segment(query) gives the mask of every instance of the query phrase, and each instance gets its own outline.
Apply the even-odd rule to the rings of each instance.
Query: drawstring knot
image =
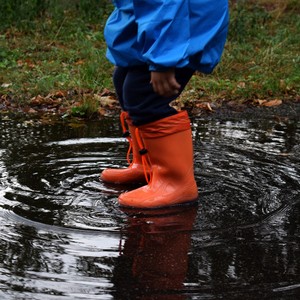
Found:
[[[122,137],[126,138],[129,137],[130,137],[130,133],[129,130],[125,130],[127,131],[123,132]]]
[[[151,182],[152,178],[152,172],[149,172],[151,164],[150,163],[148,155],[145,155],[149,152],[148,151],[144,146],[139,130],[139,128],[136,128],[135,131],[137,141],[139,148],[140,148],[139,153],[141,156],[144,173],[146,181],[149,184]]]
[[[141,156],[142,164],[145,177],[147,183],[150,183],[152,179],[152,172],[150,172],[151,168],[150,165],[151,167],[150,161],[148,155],[145,155],[149,152],[148,151],[144,146],[138,127],[135,130],[136,139],[138,144],[139,149],[139,153]],[[131,155],[133,152],[133,143],[131,135],[126,121],[129,117],[128,113],[123,111],[120,115],[120,121],[122,128],[123,134],[122,136],[128,140],[129,144],[129,146],[126,157],[128,163],[130,164],[132,163],[131,159]]]
[[[140,149],[139,152],[140,155],[144,155],[148,153],[148,150],[144,148],[142,149]]]

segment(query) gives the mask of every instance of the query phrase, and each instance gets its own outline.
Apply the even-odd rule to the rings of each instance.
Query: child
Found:
[[[148,209],[188,203],[197,200],[198,194],[197,186],[194,178],[192,138],[189,117],[185,111],[178,112],[168,104],[178,97],[196,70],[205,73],[211,73],[219,61],[224,47],[228,28],[228,0],[114,0],[115,9],[108,20],[104,32],[108,48],[107,57],[116,67],[113,77],[117,95],[122,109],[121,120],[125,132],[125,124],[128,125],[130,136],[127,137],[131,144],[133,155],[132,161],[128,168],[122,169],[107,169],[102,172],[101,178],[104,182],[117,183],[131,183],[138,182],[146,178],[147,185],[129,192],[124,193],[119,196],[119,202],[122,206]]]

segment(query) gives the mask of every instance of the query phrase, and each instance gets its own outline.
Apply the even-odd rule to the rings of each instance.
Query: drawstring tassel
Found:
[[[137,142],[139,147],[140,148],[139,153],[141,156],[144,173],[146,181],[149,184],[151,182],[152,178],[152,172],[149,172],[150,168],[150,164],[148,155],[146,155],[148,152],[149,151],[145,148],[139,132],[139,130],[137,127],[135,130]]]
[[[126,157],[128,164],[131,164],[131,157],[130,159],[132,152],[132,139],[130,135],[130,133],[127,127],[126,126],[126,118],[128,115],[128,113],[126,112],[121,112],[120,117],[120,121],[122,128],[123,134],[122,136],[127,139],[128,143],[129,143],[129,147],[127,152]]]

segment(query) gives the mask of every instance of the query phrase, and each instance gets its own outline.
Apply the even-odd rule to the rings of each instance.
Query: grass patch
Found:
[[[81,95],[99,95],[106,89],[113,90],[111,78],[113,67],[105,58],[106,47],[103,37],[103,30],[106,19],[112,8],[110,1],[99,0],[87,1],[82,0],[66,1],[51,0],[13,1],[0,0],[0,10],[3,16],[0,22],[0,99],[9,100],[23,106],[29,104],[32,98],[38,95],[45,97],[50,93],[54,94],[60,91],[74,95],[63,100],[78,104],[70,110],[76,115],[94,114],[97,109],[96,102]],[[211,75],[198,74],[192,78],[186,91],[181,98],[183,102],[193,100],[209,101],[224,100],[245,101],[253,99],[268,99],[273,98],[288,99],[300,97],[300,56],[299,51],[300,29],[300,4],[298,0],[230,0],[231,21],[228,39],[222,61]]]
[[[9,2],[0,0],[0,8],[4,14],[0,22],[0,95],[8,95],[19,105],[25,105],[34,97],[38,95],[44,96],[59,91],[78,91],[73,93],[76,97],[73,101],[84,100],[82,96],[87,89],[92,93],[96,93],[106,88],[112,88],[110,76],[113,67],[105,58],[106,47],[103,37],[103,29],[107,16],[113,7],[108,1],[94,0],[90,1],[82,0],[66,1],[51,0],[45,1],[40,0],[22,1],[14,0]]]
[[[300,5],[298,1],[279,0],[275,1],[264,0],[240,1],[231,1],[231,21],[228,39],[222,60],[212,75],[204,76],[200,74],[191,81],[187,99],[195,98],[197,99],[201,97],[209,101],[217,99],[244,101],[254,99],[281,98],[279,99],[296,98],[300,93],[300,70],[299,66],[300,58],[299,50],[300,30],[300,22],[299,17]]]
[[[111,66],[105,58],[105,45],[103,41],[101,25],[95,26],[91,29],[86,27],[86,24],[81,24],[77,21],[67,16],[68,20],[64,20],[64,24],[63,29],[53,28],[50,23],[47,29],[44,23],[41,29],[31,32],[21,32],[12,27],[0,36],[0,55],[1,59],[0,68],[0,81],[10,86],[8,92],[16,93],[20,93],[20,97],[27,98],[36,94],[46,94],[55,89],[72,89],[76,88],[87,89],[102,89],[107,86],[109,74]],[[3,94],[6,90],[0,90]]]

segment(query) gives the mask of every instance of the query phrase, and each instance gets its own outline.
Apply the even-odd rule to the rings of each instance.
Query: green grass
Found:
[[[104,89],[113,90],[111,75],[113,67],[105,58],[106,47],[103,37],[103,30],[106,18],[113,7],[106,1],[86,1],[82,0],[66,1],[51,0],[45,1],[13,1],[9,2],[0,0],[0,6],[2,18],[0,22],[0,99],[7,98],[24,106],[34,97],[38,95],[44,96],[59,91],[77,91],[69,94],[78,95],[63,100],[71,102],[81,101],[81,105],[72,108],[72,113],[82,115],[96,111],[95,101],[88,101],[82,95],[100,94]],[[246,101],[250,99],[268,99],[272,98],[291,99],[300,95],[300,55],[299,51],[300,29],[300,3],[296,0],[237,0],[230,1],[231,21],[228,39],[221,62],[210,76],[199,74],[193,77],[181,101],[200,100],[206,101],[227,100]],[[29,7],[23,6],[27,3],[32,3]],[[6,14],[2,13],[6,8]]]
[[[95,26],[93,30],[85,28],[85,24],[79,24],[74,20],[69,20],[65,22],[63,30],[51,31],[52,28],[45,29],[45,32],[38,31],[27,33],[21,32],[11,29],[1,36],[0,43],[1,52],[0,75],[1,82],[11,84],[9,91],[25,93],[24,95],[46,94],[55,89],[89,88],[94,89],[103,89],[107,84],[111,66],[105,58],[105,45],[103,41],[101,26]],[[103,73],[104,69],[107,73]]]
[[[292,98],[300,94],[300,70],[299,66],[300,58],[299,48],[300,32],[300,22],[299,17],[300,3],[296,1],[262,1],[243,1],[231,2],[231,21],[228,39],[222,60],[212,75],[208,76],[198,75],[190,84],[194,93],[189,93],[189,98],[205,97],[209,100],[214,99],[221,99],[245,101],[251,99],[279,98],[283,99]]]

